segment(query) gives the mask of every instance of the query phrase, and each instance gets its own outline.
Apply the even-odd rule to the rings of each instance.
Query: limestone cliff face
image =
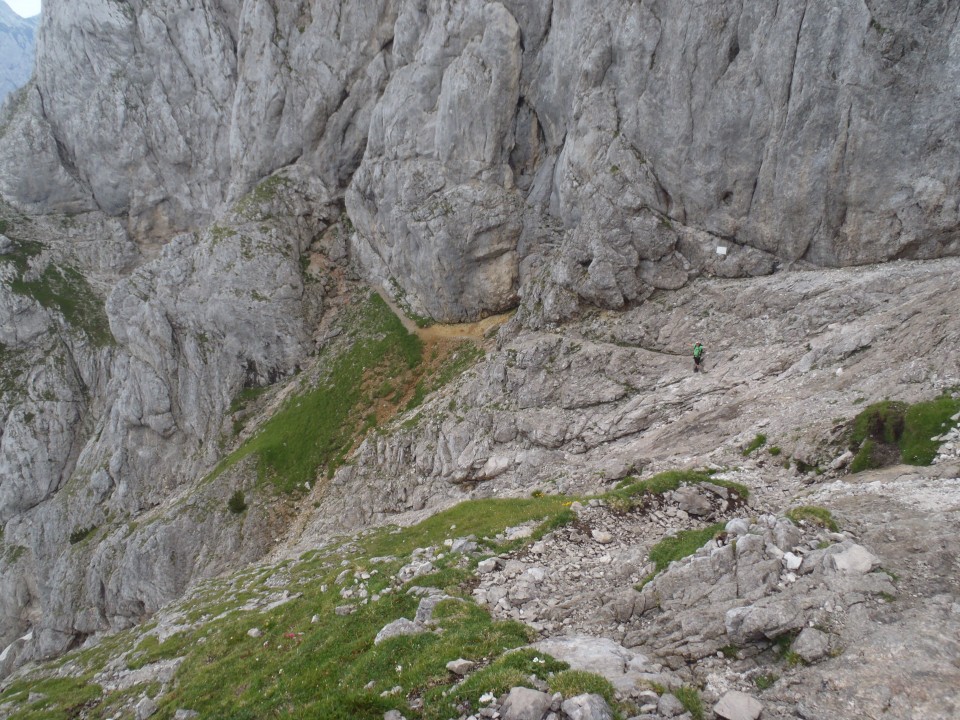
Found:
[[[464,319],[514,304],[527,276],[545,268],[550,284],[591,302],[614,307],[642,296],[649,287],[677,287],[701,269],[728,275],[758,274],[798,261],[830,266],[958,252],[957,23],[957,3],[825,2],[578,2],[396,0],[280,3],[257,0],[218,3],[50,0],[41,30],[36,85],[23,111],[39,117],[52,142],[31,131],[32,154],[17,152],[23,137],[8,132],[2,149],[4,194],[40,208],[78,202],[127,219],[133,234],[167,237],[172,230],[196,227],[271,171],[291,163],[304,165],[346,198],[370,272],[401,290],[412,307],[440,319]],[[550,292],[545,299],[562,315],[564,293]],[[720,243],[731,250],[721,263],[714,254]]]
[[[0,194],[24,213],[65,213],[36,227],[6,208],[19,260],[0,263],[0,389],[0,518],[5,523],[0,573],[0,645],[34,629],[34,652],[57,652],[88,632],[132,622],[182,590],[191,579],[262,551],[274,519],[258,516],[256,533],[203,511],[204,497],[222,508],[224,486],[181,497],[219,458],[216,440],[232,397],[242,385],[287,376],[305,356],[324,293],[305,289],[299,255],[346,209],[356,229],[350,250],[358,269],[417,313],[450,322],[521,306],[519,326],[536,327],[568,318],[586,303],[610,309],[634,305],[656,288],[679,288],[698,275],[755,276],[792,266],[832,266],[960,254],[960,111],[960,3],[832,2],[569,0],[222,0],[47,0],[39,36],[36,76],[0,124]],[[70,325],[63,309],[23,291],[44,278],[71,277],[68,266],[90,276],[93,295],[104,297],[108,335]],[[462,482],[503,473],[488,448],[473,448],[460,464],[437,462],[423,472]],[[648,427],[648,418],[630,414],[601,423],[589,446]],[[605,403],[627,391],[612,382],[594,389]],[[534,425],[496,430],[504,438],[547,431]],[[47,249],[27,253],[28,235]]]
[[[13,91],[27,83],[31,76],[33,68],[36,28],[39,24],[39,16],[25,19],[13,12],[6,3],[0,1],[0,103]]]

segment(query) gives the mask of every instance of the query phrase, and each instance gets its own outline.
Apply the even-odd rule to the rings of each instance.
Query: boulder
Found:
[[[660,697],[657,707],[657,712],[664,717],[675,717],[681,715],[685,712],[685,708],[679,699],[671,693],[666,693]]]
[[[601,695],[591,694],[582,694],[569,699],[562,703],[561,710],[572,720],[613,720],[614,716],[608,704]]]
[[[709,499],[700,492],[697,487],[690,486],[677,489],[673,494],[673,498],[679,509],[693,516],[699,517],[709,515],[713,510],[713,506]]]
[[[757,720],[760,716],[763,709],[763,704],[751,696],[739,691],[728,691],[713,708],[717,715],[725,720]]]
[[[791,646],[791,650],[803,659],[806,663],[813,663],[823,658],[828,655],[830,648],[830,636],[827,634],[815,628],[808,627],[803,629]]]
[[[391,638],[401,636],[420,634],[427,631],[425,626],[405,618],[401,618],[384,626],[377,634],[374,640],[374,644],[377,645]]]
[[[553,697],[549,694],[523,687],[514,687],[509,693],[500,710],[501,717],[505,720],[542,720],[550,709]]]
[[[833,568],[839,572],[851,574],[864,574],[869,572],[880,565],[879,559],[862,546],[854,544],[841,551],[830,555],[830,561]]]
[[[459,676],[463,676],[470,672],[477,664],[472,661],[461,658],[448,662],[446,665],[447,670]]]

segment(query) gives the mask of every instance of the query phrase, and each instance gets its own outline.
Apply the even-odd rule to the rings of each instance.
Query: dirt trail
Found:
[[[383,290],[377,290],[380,296],[397,316],[408,331],[415,334],[427,345],[431,345],[451,340],[471,340],[480,343],[509,319],[513,313],[493,315],[476,322],[455,324],[435,324],[428,327],[422,328],[409,318]]]

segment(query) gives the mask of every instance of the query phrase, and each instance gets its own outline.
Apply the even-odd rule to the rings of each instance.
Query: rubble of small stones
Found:
[[[960,459],[960,413],[951,417],[951,421],[955,426],[946,432],[932,439],[941,443],[932,464],[936,464],[953,461]]]
[[[649,498],[641,511],[621,512],[599,500],[593,500],[585,506],[575,502],[576,521],[533,544],[519,557],[488,558],[479,564],[479,584],[472,594],[477,602],[490,607],[495,617],[522,620],[545,637],[555,634],[596,634],[622,640],[628,631],[630,617],[611,623],[596,612],[596,608],[645,579],[654,569],[647,556],[649,549],[664,537],[681,531],[702,528],[725,516],[731,505],[730,493],[724,486],[703,483]]]

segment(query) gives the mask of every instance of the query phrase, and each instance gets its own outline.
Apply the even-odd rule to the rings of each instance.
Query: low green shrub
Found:
[[[228,501],[228,508],[231,513],[236,514],[243,513],[248,507],[246,503],[244,493],[240,490],[238,490],[232,494]]]
[[[851,424],[850,437],[850,449],[857,452],[849,468],[852,473],[882,467],[900,462],[913,465],[929,465],[935,458],[941,442],[933,439],[956,426],[957,422],[951,419],[960,411],[960,400],[947,394],[934,400],[908,405],[902,402],[886,401],[870,405],[855,417]]]
[[[81,527],[76,529],[70,534],[69,539],[70,543],[75,545],[83,541],[96,531],[97,527],[94,525],[87,527]]]
[[[647,495],[659,495],[677,489],[685,484],[690,485],[706,482],[732,490],[740,499],[745,500],[749,497],[749,489],[742,484],[713,478],[709,473],[701,471],[675,470],[657,474],[645,480],[639,481],[634,478],[627,478],[619,483],[614,490],[609,491],[601,497],[616,509],[627,510],[643,505]]]
[[[839,532],[839,526],[828,509],[817,506],[799,506],[786,511],[785,516],[793,522],[799,525],[801,521],[818,525],[827,529],[833,532]]]

